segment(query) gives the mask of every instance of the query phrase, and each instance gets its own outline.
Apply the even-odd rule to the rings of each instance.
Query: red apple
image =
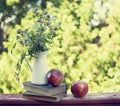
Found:
[[[74,97],[79,97],[77,98],[84,97],[88,92],[88,84],[86,82],[82,81],[74,81],[71,86],[71,91]]]
[[[52,86],[56,86],[60,85],[63,81],[64,80],[64,76],[62,72],[63,71],[61,71],[57,69],[52,69],[48,72],[47,77],[48,83],[52,85]]]

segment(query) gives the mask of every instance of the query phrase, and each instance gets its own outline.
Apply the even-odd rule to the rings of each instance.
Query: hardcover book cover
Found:
[[[66,96],[66,92],[59,93],[55,95],[50,96],[40,95],[40,94],[28,91],[27,91],[23,93],[23,98],[30,99],[39,100],[51,102],[59,102],[62,98]]]
[[[29,81],[25,82],[23,84],[25,90],[30,91],[41,94],[42,95],[50,96],[53,95],[63,92],[67,92],[67,85],[63,83],[60,85],[56,87],[51,86],[50,84],[44,85],[35,85],[33,84]]]

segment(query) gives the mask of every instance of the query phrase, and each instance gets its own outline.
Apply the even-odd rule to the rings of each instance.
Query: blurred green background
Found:
[[[0,93],[23,93],[23,87],[22,83],[31,79],[31,73],[26,63],[23,63],[22,68],[20,75],[20,83],[15,78],[16,64],[20,56],[20,52],[19,47],[13,49],[13,53],[11,53],[12,46],[13,46],[16,40],[16,32],[18,28],[24,28],[32,25],[34,19],[32,9],[36,8],[49,11],[56,19],[56,21],[60,24],[60,28],[57,32],[60,37],[62,36],[62,43],[63,47],[59,48],[56,42],[48,54],[47,59],[49,69],[54,68],[58,69],[63,71],[65,78],[64,82],[68,84],[69,90],[68,88],[68,93],[70,93],[70,87],[71,83],[75,80],[83,80],[87,82],[89,86],[89,93],[116,92],[120,92],[120,1],[118,0],[0,0]]]

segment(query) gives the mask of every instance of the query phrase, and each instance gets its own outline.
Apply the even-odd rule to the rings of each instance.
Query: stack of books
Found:
[[[62,98],[66,96],[67,92],[67,85],[63,83],[60,85],[56,87],[51,86],[50,84],[44,85],[36,85],[32,84],[29,80],[28,82],[24,82],[23,85],[23,86],[25,90],[25,92],[23,94],[23,98],[30,99],[40,100],[44,101],[55,102],[59,102]]]

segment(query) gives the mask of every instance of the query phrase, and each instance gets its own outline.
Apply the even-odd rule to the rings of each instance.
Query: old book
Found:
[[[23,93],[23,98],[30,99],[38,100],[52,102],[59,102],[62,98],[66,96],[66,92],[63,92],[55,95],[49,96],[47,96],[36,93],[28,91],[27,91]]]
[[[41,95],[45,95],[48,96],[57,94],[62,92],[66,92],[67,90],[67,85],[63,83],[60,85],[56,87],[52,87],[50,84],[44,85],[36,85],[32,84],[29,80],[28,82],[24,82],[23,85],[25,90],[30,91],[41,94]]]

